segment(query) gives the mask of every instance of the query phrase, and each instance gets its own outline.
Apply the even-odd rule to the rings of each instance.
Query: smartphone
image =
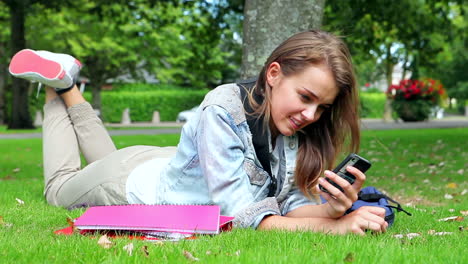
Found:
[[[355,176],[348,172],[346,169],[347,166],[352,166],[358,169],[363,173],[367,171],[371,166],[370,162],[364,158],[356,154],[351,153],[333,170],[334,173],[348,181],[352,185],[355,181]],[[324,178],[335,187],[343,193],[343,189],[337,184],[328,178]],[[325,191],[323,192],[330,193],[323,186],[319,185],[320,190]]]

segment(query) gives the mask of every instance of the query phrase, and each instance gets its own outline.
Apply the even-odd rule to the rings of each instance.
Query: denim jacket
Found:
[[[280,158],[272,161],[280,163],[279,175],[275,175],[279,184],[274,197],[268,197],[269,187],[271,179],[257,158],[252,141],[252,136],[247,123],[239,89],[236,84],[227,84],[218,87],[207,94],[196,115],[185,124],[182,131],[176,154],[162,170],[156,192],[157,198],[156,203],[205,204],[215,204],[220,205],[222,214],[236,217],[233,224],[237,227],[251,227],[256,228],[264,217],[268,215],[283,215],[303,205],[321,203],[309,199],[302,194],[294,183],[294,174],[298,144],[298,137],[294,135],[289,137],[283,136],[284,150]]]

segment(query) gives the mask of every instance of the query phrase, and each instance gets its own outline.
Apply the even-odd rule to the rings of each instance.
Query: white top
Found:
[[[130,204],[157,204],[161,203],[157,200],[158,195],[154,195],[158,192],[161,172],[165,169],[171,158],[154,158],[139,165],[129,174],[126,185],[126,193],[127,199]]]

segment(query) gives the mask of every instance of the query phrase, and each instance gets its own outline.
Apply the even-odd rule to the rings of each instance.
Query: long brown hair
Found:
[[[309,195],[313,193],[313,187],[317,185],[318,179],[325,169],[331,169],[345,144],[349,147],[348,151],[355,152],[359,150],[360,139],[359,118],[358,110],[359,102],[355,76],[349,51],[345,43],[339,38],[329,33],[318,30],[312,30],[293,35],[277,47],[268,58],[258,77],[256,84],[249,97],[249,102],[254,110],[253,115],[264,116],[265,126],[269,122],[271,111],[271,89],[266,80],[267,69],[271,63],[278,62],[281,66],[282,75],[287,76],[300,73],[307,67],[315,65],[325,65],[331,70],[338,90],[338,94],[333,103],[332,107],[321,115],[320,119],[304,128],[298,132],[300,146],[297,154],[295,174],[297,185],[304,194]],[[253,99],[252,93],[260,94],[265,98],[260,104]]]

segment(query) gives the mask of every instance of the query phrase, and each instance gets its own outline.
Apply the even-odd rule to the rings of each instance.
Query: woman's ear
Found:
[[[281,65],[277,62],[272,62],[268,67],[266,73],[267,82],[269,86],[273,88],[275,86],[278,84],[282,76],[281,67]]]

